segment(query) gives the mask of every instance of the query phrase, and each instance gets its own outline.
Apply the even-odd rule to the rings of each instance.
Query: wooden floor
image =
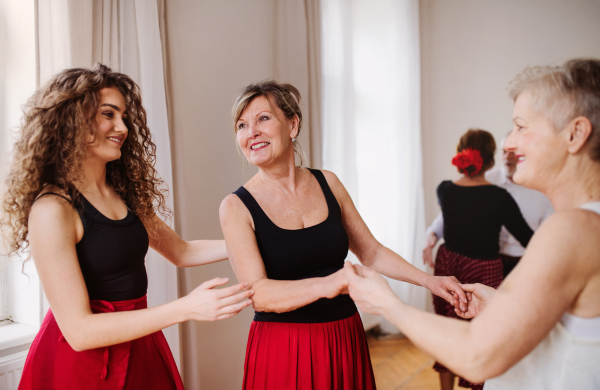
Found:
[[[368,341],[374,373],[378,390],[440,390],[439,378],[438,374],[432,368],[434,361],[423,353],[406,338],[392,337],[382,337],[376,338],[369,336]],[[463,389],[456,386],[455,384],[455,389]]]

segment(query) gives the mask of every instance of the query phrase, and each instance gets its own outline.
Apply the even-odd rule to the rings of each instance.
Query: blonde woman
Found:
[[[165,205],[165,191],[154,167],[155,149],[141,102],[139,87],[129,78],[100,64],[91,69],[68,69],[58,74],[32,97],[26,107],[3,200],[2,227],[10,253],[31,253],[51,308],[47,314],[28,354],[19,389],[183,389],[183,384],[161,329],[186,320],[212,321],[231,317],[250,304],[246,298],[252,295],[244,283],[217,290],[212,288],[227,283],[226,279],[217,278],[204,283],[185,297],[157,307],[147,308],[146,293],[148,283],[144,261],[149,245],[177,266],[189,267],[223,260],[227,257],[223,241],[184,241],[155,214],[169,215]]]
[[[332,172],[296,167],[295,160],[296,139],[302,127],[302,113],[299,108],[300,94],[296,88],[288,84],[267,81],[247,86],[236,100],[233,111],[233,120],[238,144],[248,162],[258,167],[258,173],[221,203],[220,217],[230,260],[239,281],[250,283],[254,291],[253,302],[256,314],[250,330],[247,347],[243,389],[269,390],[308,389],[334,390],[375,389],[375,384],[363,327],[355,306],[347,294],[347,280],[343,265],[350,248],[362,262],[391,277],[429,288],[432,292],[458,304],[458,296],[467,299],[453,277],[433,277],[415,268],[399,256],[376,241],[357,211],[349,195],[337,177]]]
[[[504,145],[507,151],[516,153],[519,160],[514,178],[515,182],[544,193],[551,200],[556,212],[545,221],[534,235],[521,261],[497,290],[480,284],[462,286],[473,294],[466,313],[457,309],[457,314],[467,318],[477,316],[470,323],[432,315],[407,306],[394,295],[385,281],[374,271],[348,264],[351,295],[360,308],[372,313],[381,314],[390,320],[420,348],[456,373],[475,382],[486,381],[484,389],[537,390],[584,389],[600,389],[600,209],[600,60],[572,60],[561,66],[532,68],[527,70],[515,80],[511,90],[515,105],[513,117],[514,129]]]

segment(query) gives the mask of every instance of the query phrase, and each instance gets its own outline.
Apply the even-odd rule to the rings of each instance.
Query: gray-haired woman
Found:
[[[508,389],[515,390],[600,389],[600,210],[600,60],[572,60],[562,66],[527,69],[513,84],[512,93],[515,103],[513,119],[515,128],[506,141],[505,148],[517,154],[519,161],[513,181],[542,192],[552,201],[557,212],[546,220],[532,238],[520,263],[497,290],[479,284],[462,286],[473,294],[467,313],[457,310],[463,318],[478,316],[469,323],[432,315],[407,306],[395,297],[383,279],[370,269],[347,265],[350,282],[349,291],[358,306],[366,311],[384,315],[424,351],[457,373],[475,382],[486,381],[484,389]]]

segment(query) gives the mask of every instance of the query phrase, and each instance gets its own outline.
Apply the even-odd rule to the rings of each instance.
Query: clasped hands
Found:
[[[362,311],[373,314],[385,316],[400,300],[394,293],[385,279],[377,272],[367,267],[357,264],[346,262],[345,267],[334,275],[339,274],[336,279],[339,284],[346,278],[346,285],[338,284],[339,293],[348,293]],[[432,276],[424,287],[428,288],[432,293],[445,299],[455,307],[456,314],[462,318],[469,319],[478,315],[485,307],[496,290],[490,287],[480,284],[462,284],[454,277],[436,277]]]

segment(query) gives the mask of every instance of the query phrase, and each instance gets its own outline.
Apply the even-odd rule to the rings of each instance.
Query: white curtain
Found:
[[[142,0],[37,0],[38,22],[38,35],[39,81],[42,85],[49,77],[63,69],[78,66],[91,67],[96,62],[101,62],[115,70],[129,75],[141,88],[142,100],[147,113],[148,124],[157,147],[156,169],[161,177],[172,191],[171,155],[163,65],[162,46],[159,22],[159,1]],[[178,297],[176,268],[151,249],[146,258],[146,266],[149,280],[148,297],[148,306],[156,306],[173,300]],[[179,367],[180,361],[179,326],[175,325],[163,331]],[[169,195],[166,205],[173,211],[173,193]]]
[[[425,231],[420,124],[420,72],[418,0],[322,0],[322,65],[323,167],[336,173],[347,188],[363,218],[376,238],[384,245],[391,249],[419,268],[423,269],[421,251]],[[405,302],[422,309],[426,307],[427,291],[423,288],[396,281],[390,281],[392,288]],[[397,332],[396,328],[383,319],[366,316],[362,319],[367,327],[379,321],[384,331]]]

